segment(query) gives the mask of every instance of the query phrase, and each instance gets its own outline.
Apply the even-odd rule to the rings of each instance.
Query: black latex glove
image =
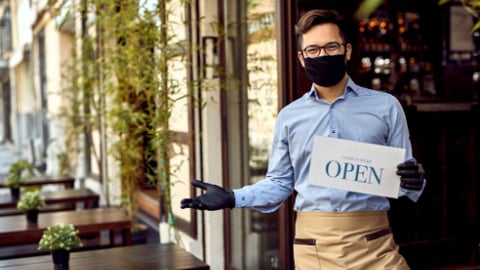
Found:
[[[204,183],[198,180],[192,180],[192,185],[199,188],[204,189],[206,192],[202,195],[192,198],[186,198],[181,201],[181,208],[192,208],[202,210],[217,210],[225,208],[233,208],[235,205],[235,199],[234,194],[232,190],[227,190],[219,186],[212,184]]]
[[[422,164],[411,161],[407,161],[398,165],[396,174],[402,177],[400,179],[401,183],[400,186],[405,189],[414,190],[421,190],[423,185],[424,177],[424,170]]]

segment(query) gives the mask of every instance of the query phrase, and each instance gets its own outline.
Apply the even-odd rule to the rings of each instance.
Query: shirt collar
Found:
[[[347,78],[347,82],[344,93],[341,97],[338,98],[345,98],[350,96],[351,95],[356,95],[356,96],[360,95],[360,87],[349,77]],[[308,98],[319,99],[318,94],[313,84],[312,85],[310,91],[308,92],[306,97]]]

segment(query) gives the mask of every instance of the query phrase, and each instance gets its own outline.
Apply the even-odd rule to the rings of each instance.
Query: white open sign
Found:
[[[400,176],[396,175],[397,165],[404,162],[405,154],[405,149],[347,140],[328,137],[317,136],[314,140],[310,167],[309,184],[346,190],[394,198],[398,198],[398,193],[400,185]]]

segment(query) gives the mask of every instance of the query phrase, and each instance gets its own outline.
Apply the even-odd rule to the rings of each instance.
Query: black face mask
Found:
[[[344,76],[346,72],[345,53],[340,55],[328,56],[329,55],[313,58],[304,58],[305,69],[306,71],[307,77],[319,86],[328,87],[335,85],[341,81]]]

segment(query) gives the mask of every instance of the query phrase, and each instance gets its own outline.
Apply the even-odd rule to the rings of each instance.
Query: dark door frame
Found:
[[[277,32],[278,65],[279,79],[278,107],[281,108],[288,104],[299,96],[302,87],[299,86],[299,81],[302,76],[296,54],[296,41],[294,30],[294,26],[298,16],[297,4],[297,0],[287,1],[277,0],[276,5],[277,14],[276,18]],[[295,213],[293,209],[294,195],[283,204],[279,211],[279,235],[284,237],[280,237],[280,262],[281,268],[286,270],[294,268],[293,255],[293,244],[295,217]]]

